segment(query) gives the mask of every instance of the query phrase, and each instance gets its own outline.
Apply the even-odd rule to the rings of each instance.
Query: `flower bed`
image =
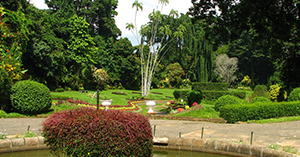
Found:
[[[139,109],[139,108],[136,104],[141,102],[128,101],[128,105],[124,106],[125,105],[113,105],[109,106],[109,109],[115,110],[130,111],[134,111]],[[78,100],[68,99],[69,103],[76,103],[78,106],[87,107],[97,108],[97,105],[95,104],[90,104],[86,102],[84,102],[80,100]],[[99,109],[105,109],[105,107],[101,105],[99,105]]]

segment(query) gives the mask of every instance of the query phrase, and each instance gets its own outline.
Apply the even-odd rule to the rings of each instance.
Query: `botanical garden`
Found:
[[[258,3],[252,1],[242,0],[238,2],[225,1],[191,0],[192,7],[184,14],[172,9],[170,14],[162,14],[163,6],[169,5],[169,0],[158,0],[158,6],[149,15],[149,22],[138,29],[136,23],[139,14],[143,9],[143,3],[135,0],[131,7],[135,12],[135,19],[126,24],[126,29],[131,31],[138,43],[134,47],[129,39],[120,37],[122,33],[115,23],[118,4],[118,0],[108,0],[80,1],[68,0],[62,1],[44,0],[49,9],[42,10],[35,7],[26,0],[8,0],[0,2],[0,118],[45,118],[40,135],[32,134],[29,130],[23,135],[15,136],[30,137],[42,136],[54,155],[58,156],[62,153],[68,156],[151,156],[153,149],[153,129],[148,119],[206,121],[229,124],[242,123],[274,123],[300,120],[300,52],[299,27],[300,3],[292,0],[271,0]],[[8,134],[0,130],[0,140],[6,140]],[[285,151],[296,154],[297,150],[289,149]]]

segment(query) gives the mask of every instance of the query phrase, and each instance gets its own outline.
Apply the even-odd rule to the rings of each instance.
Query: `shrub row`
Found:
[[[202,91],[202,99],[205,100],[210,100],[208,101],[216,100],[220,97],[226,95],[232,95],[237,97],[241,99],[245,99],[246,97],[246,92],[242,91]],[[175,90],[174,90],[173,94],[175,98],[176,99],[183,99],[187,94],[190,90],[187,90],[177,89]]]
[[[151,156],[152,152],[153,142],[151,127],[147,117],[138,114],[112,110],[104,111],[106,110],[97,110],[92,108],[84,107],[73,110],[67,110],[54,113],[45,120],[43,124],[43,137],[45,137],[47,145],[49,145],[53,153],[61,152],[69,156],[139,156],[144,157]]]
[[[300,101],[296,101],[294,102],[286,102],[266,103],[242,104],[243,105],[228,105],[221,107],[220,108],[220,117],[224,118],[229,123],[233,123],[239,121],[256,120],[273,118],[289,116],[296,116],[300,115]]]
[[[194,82],[192,85],[192,90],[196,90],[207,91],[205,90],[212,91],[227,91],[229,86],[229,84],[227,83],[218,83],[208,82],[204,83],[200,82]]]
[[[242,91],[202,91],[203,95],[203,99],[206,100],[211,100],[209,101],[216,100],[220,97],[226,95],[230,95],[235,96],[241,99],[245,99],[246,97],[246,92]]]

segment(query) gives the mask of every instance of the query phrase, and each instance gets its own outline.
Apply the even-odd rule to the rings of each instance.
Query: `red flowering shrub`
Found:
[[[153,140],[150,123],[149,124],[148,118],[139,114],[125,112],[114,110],[110,110],[106,111],[102,110],[98,110],[91,108],[84,107],[82,108],[78,108],[74,110],[67,110],[54,113],[45,120],[43,124],[43,135],[45,138],[47,145],[51,146],[52,153],[56,153],[60,152],[64,153],[68,156],[146,156],[151,156],[153,144]]]
[[[184,110],[184,108],[177,108],[178,113]]]

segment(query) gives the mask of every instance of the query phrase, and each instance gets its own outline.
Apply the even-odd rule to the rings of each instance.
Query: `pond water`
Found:
[[[153,153],[153,157],[231,157],[227,155],[215,154],[199,152],[188,151],[178,150],[174,150],[158,149],[154,149]],[[33,151],[24,151],[20,152],[4,153],[0,154],[1,157],[55,157],[50,154],[50,150],[35,150]]]

